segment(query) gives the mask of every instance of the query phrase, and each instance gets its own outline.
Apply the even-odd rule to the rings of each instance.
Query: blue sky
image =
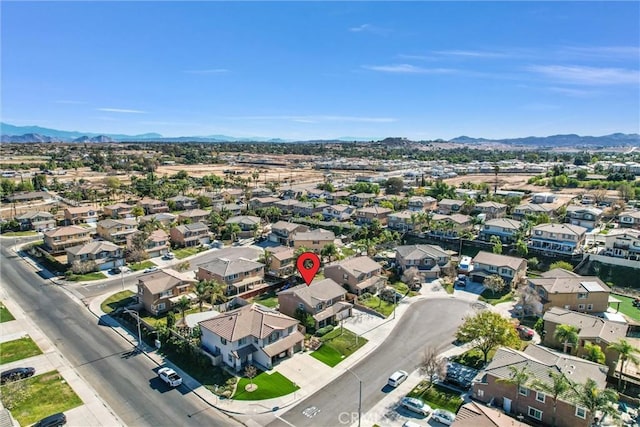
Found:
[[[32,125],[89,132],[136,134],[155,131],[166,136],[222,134],[241,137],[254,136],[293,139],[400,136],[416,139],[452,138],[461,135],[496,138],[573,133],[585,135],[640,133],[640,2],[180,2],[1,2],[2,121],[17,125]]]

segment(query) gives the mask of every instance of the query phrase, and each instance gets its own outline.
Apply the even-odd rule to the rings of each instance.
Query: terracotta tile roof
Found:
[[[396,247],[396,252],[402,259],[409,260],[420,260],[424,258],[434,258],[447,257],[448,255],[446,251],[439,246],[435,245],[423,245],[418,244],[414,245],[405,245]]]
[[[557,324],[565,324],[577,327],[579,330],[579,338],[591,339],[598,338],[608,343],[614,342],[621,338],[625,338],[628,329],[628,325],[606,320],[602,318],[565,309],[557,307],[552,307],[544,314],[543,319]]]
[[[159,294],[163,292],[185,283],[195,283],[197,280],[191,279],[176,271],[171,269],[165,269],[143,275],[139,277],[139,283],[148,290],[152,294]]]
[[[229,341],[233,342],[246,337],[252,336],[261,339],[265,338],[275,331],[281,331],[298,324],[297,320],[283,314],[279,312],[257,304],[251,304],[222,314],[214,318],[199,323],[200,327],[209,331]]]
[[[308,287],[305,283],[286,290],[279,292],[278,295],[285,295],[292,294],[301,300],[305,302],[308,306],[315,307],[318,303],[328,301],[346,295],[347,291],[332,279],[327,278],[319,281],[313,281]]]
[[[105,241],[94,241],[86,244],[72,247],[66,249],[66,252],[70,253],[74,255],[93,254],[97,254],[103,252],[113,252],[118,251],[120,247],[111,242]]]
[[[357,277],[361,274],[373,273],[381,270],[382,266],[377,262],[367,256],[359,256],[332,263],[326,266],[327,269],[341,268],[353,276]]]
[[[85,234],[89,235],[90,231],[89,229],[78,226],[66,226],[64,227],[60,227],[55,229],[44,233],[44,237],[56,237],[67,236],[85,233]]]
[[[481,251],[473,258],[474,264],[482,264],[499,267],[507,267],[512,269],[517,270],[523,266],[528,265],[525,259],[487,252]]]

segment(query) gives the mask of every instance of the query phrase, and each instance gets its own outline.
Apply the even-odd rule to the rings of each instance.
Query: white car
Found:
[[[416,413],[428,416],[432,411],[431,407],[420,400],[416,398],[408,397],[404,397],[401,401],[400,406],[405,408]]]
[[[172,369],[168,367],[163,367],[158,370],[158,376],[167,384],[172,387],[176,387],[182,384],[182,378]]]
[[[391,375],[388,380],[388,385],[392,387],[396,387],[406,380],[408,377],[408,373],[404,371],[400,370],[398,370]]]
[[[144,270],[144,273],[150,273],[154,272],[159,271],[159,268],[157,266],[153,266]]]
[[[462,256],[462,257],[458,265],[458,268],[459,272],[463,273],[467,273],[471,272],[474,268],[473,262],[471,257],[467,256]]]
[[[442,424],[450,426],[453,422],[455,419],[455,414],[452,413],[448,411],[441,409],[437,409],[433,411],[432,418],[433,419]]]

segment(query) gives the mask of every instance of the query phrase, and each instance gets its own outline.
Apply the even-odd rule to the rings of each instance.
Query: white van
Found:
[[[408,373],[404,371],[400,370],[398,370],[391,375],[388,380],[388,385],[392,387],[396,387],[406,380],[408,376]]]

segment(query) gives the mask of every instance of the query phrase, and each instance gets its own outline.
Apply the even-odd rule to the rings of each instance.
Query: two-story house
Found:
[[[165,213],[161,213],[146,215],[139,218],[139,222],[141,225],[147,222],[152,221],[156,221],[160,224],[165,227],[170,227],[176,220],[176,215],[166,212]]]
[[[522,226],[521,222],[513,219],[505,218],[500,218],[496,219],[492,219],[485,222],[481,227],[478,238],[484,241],[490,241],[492,236],[497,236],[504,243],[513,243],[516,239],[517,234],[520,230]]]
[[[498,275],[503,278],[506,284],[512,285],[520,282],[526,276],[527,268],[527,261],[526,259],[480,251],[473,259],[474,268],[470,275],[474,281],[482,283],[485,278],[491,275]]]
[[[157,315],[166,312],[175,306],[182,297],[192,300],[196,297],[192,292],[196,281],[183,274],[171,269],[165,269],[150,273],[144,274],[138,278],[138,302],[141,303],[147,312],[153,315]]]
[[[133,217],[132,210],[133,206],[125,203],[118,203],[110,205],[103,207],[103,216],[106,218],[120,219]]]
[[[434,214],[432,217],[429,233],[438,236],[442,236],[452,238],[458,237],[462,231],[471,229],[473,225],[471,217],[467,215],[459,214],[444,215],[438,214]]]
[[[311,216],[318,213],[322,213],[324,208],[331,206],[321,202],[299,202],[293,205],[293,209],[292,213],[295,215],[304,217],[305,216]]]
[[[417,220],[418,216],[417,211],[405,210],[404,211],[396,212],[389,214],[387,218],[388,222],[387,224],[389,229],[392,230],[402,232],[413,231],[417,226]]]
[[[142,207],[146,215],[161,213],[166,213],[170,210],[167,202],[147,197],[142,198],[144,199],[139,200],[137,204]]]
[[[635,210],[631,211],[627,211],[623,212],[618,215],[618,222],[619,226],[625,228],[629,228],[640,229],[640,210]]]
[[[605,243],[603,255],[627,259],[636,261],[640,260],[640,230],[619,228],[611,230],[604,237]]]
[[[211,234],[207,225],[201,222],[178,225],[170,229],[170,237],[173,244],[178,247],[190,247],[197,246],[202,244],[205,245],[210,243]]]
[[[459,213],[465,203],[464,200],[446,199],[442,199],[437,206],[437,213],[441,215],[448,215],[456,213]]]
[[[552,206],[529,203],[524,203],[515,207],[512,212],[512,217],[517,220],[522,221],[528,216],[533,216],[545,214],[551,217],[553,214],[553,210]]]
[[[372,259],[367,256],[360,256],[338,261],[325,266],[324,271],[325,277],[331,279],[346,288],[352,293],[358,295],[365,293],[369,293],[374,294],[385,286],[386,280],[386,276],[382,276],[382,266]]]
[[[177,221],[181,223],[188,222],[193,223],[197,222],[208,223],[209,221],[209,217],[212,211],[200,209],[196,208],[198,209],[193,209],[189,210],[179,213],[177,217]]]
[[[295,261],[296,261],[295,252],[293,248],[286,246],[278,246],[274,247],[269,247],[265,249],[265,256],[267,272],[278,277],[287,277],[295,273],[296,268]]]
[[[202,331],[201,344],[206,351],[214,355],[220,355],[223,362],[231,368],[239,372],[244,367],[248,365],[256,365],[265,370],[271,369],[280,360],[303,350],[304,346],[304,336],[298,329],[298,321],[275,310],[256,304],[251,304],[219,315],[211,319],[199,322],[200,330]]]
[[[44,247],[50,254],[55,255],[61,254],[65,252],[66,248],[82,245],[91,241],[90,229],[78,226],[64,226],[43,233],[44,243]]]
[[[282,221],[278,221],[271,226],[271,232],[269,236],[269,240],[273,242],[278,243],[284,246],[291,246],[293,243],[293,236],[298,232],[302,232],[309,231],[309,227],[304,225],[291,222]]]
[[[549,224],[541,224],[533,227],[528,245],[532,248],[548,253],[576,254],[581,253],[584,245],[587,229],[578,225],[547,223]]]
[[[450,255],[438,245],[415,244],[417,245],[405,245],[396,247],[396,263],[399,275],[403,274],[406,270],[414,267],[418,269],[421,275],[425,278],[436,278],[440,276],[442,269],[448,267],[450,262]]]
[[[363,207],[371,205],[373,201],[376,197],[376,195],[372,193],[356,193],[358,194],[353,194],[349,196],[350,203],[358,208],[363,208]]]
[[[238,295],[251,290],[264,283],[264,264],[258,262],[243,258],[230,259],[226,258],[216,258],[209,262],[199,265],[196,274],[197,280],[214,280],[226,285],[226,295]]]
[[[281,201],[281,199],[270,196],[265,197],[254,197],[249,200],[249,205],[250,209],[255,210],[262,209],[275,206],[277,202]]]
[[[533,287],[540,295],[543,306],[543,312],[553,307],[559,307],[575,311],[586,313],[599,313],[607,311],[611,291],[609,287],[597,277],[591,276],[581,276],[563,269],[554,269],[543,273],[537,278],[529,278],[529,286]]]
[[[15,220],[19,223],[21,231],[32,230],[40,232],[46,230],[50,230],[56,226],[56,221],[54,215],[48,212],[38,211],[31,211],[15,217]]]
[[[323,208],[322,213],[323,217],[325,221],[348,221],[354,216],[356,209],[354,206],[337,204],[338,205],[329,205]]]
[[[329,193],[326,197],[326,202],[332,205],[351,201],[350,200],[350,196],[351,194],[347,191],[335,191],[337,192]]]
[[[198,208],[197,198],[195,198],[182,195],[178,195],[167,199],[167,204],[171,203],[175,205],[175,210],[183,211],[184,210],[192,210]]]
[[[388,220],[388,215],[394,211],[392,209],[376,206],[369,206],[356,209],[356,222],[361,225],[365,225],[372,224],[376,220],[383,226],[387,224]]]
[[[296,249],[303,247],[309,250],[314,251],[319,253],[325,245],[336,242],[335,234],[331,231],[323,229],[316,229],[304,232],[299,231],[294,234],[293,239],[293,247]]]
[[[504,217],[507,212],[507,205],[505,204],[492,201],[489,201],[476,204],[474,209],[485,215],[486,219],[489,220]]]
[[[437,199],[430,196],[413,196],[408,199],[407,206],[408,210],[416,212],[432,211],[436,209],[437,205]]]
[[[501,407],[507,414],[522,415],[527,422],[536,425],[552,425],[554,417],[556,427],[588,427],[588,410],[577,403],[572,394],[555,399],[532,385],[537,380],[552,386],[550,373],[564,376],[577,385],[585,384],[588,379],[594,380],[599,389],[605,389],[607,367],[587,360],[550,350],[535,344],[529,344],[523,352],[505,347],[498,348],[492,360],[486,368],[478,374],[472,385],[472,399]],[[519,387],[509,381],[514,369],[520,370],[526,368],[530,375],[529,381]]]
[[[328,325],[335,325],[338,321],[351,316],[353,304],[346,302],[346,290],[329,277],[322,280],[313,282],[308,286],[304,284],[287,289],[278,293],[278,303],[280,312],[292,317],[296,317],[296,311],[301,310],[311,315],[315,321],[315,328],[318,329]]]
[[[284,214],[292,214],[293,212],[294,206],[298,204],[298,201],[294,199],[287,199],[285,200],[280,200],[277,202],[275,202],[274,206],[278,208]]]
[[[91,262],[95,263],[95,267],[92,271],[108,270],[112,268],[124,265],[124,250],[119,246],[111,242],[105,241],[93,241],[81,245],[70,247],[66,249],[67,263],[72,266],[76,263],[84,263]]]
[[[68,225],[91,224],[97,223],[99,216],[99,212],[95,208],[88,206],[81,206],[77,207],[68,207],[64,209],[64,213],[65,223]]]
[[[554,335],[557,327],[561,325],[567,325],[574,326],[578,331],[578,341],[575,345],[567,342],[567,351],[579,357],[584,357],[587,353],[586,344],[598,345],[606,356],[605,364],[609,367],[609,376],[614,374],[618,363],[619,353],[612,349],[608,349],[609,345],[626,337],[629,326],[626,324],[615,322],[591,315],[577,312],[558,307],[552,307],[543,315],[544,323],[543,345],[559,349],[564,349],[564,343],[557,340]]]
[[[144,242],[143,250],[146,252],[149,258],[153,258],[162,256],[169,252],[171,248],[169,235],[162,228],[151,232]],[[132,239],[133,235],[129,235],[127,241],[127,247],[132,248]]]
[[[579,205],[569,205],[566,209],[566,222],[574,225],[585,227],[588,231],[598,226],[602,217],[603,211],[600,209],[593,207],[587,207]]]
[[[97,223],[96,231],[99,236],[104,239],[119,245],[126,244],[127,240],[129,236],[138,232],[137,221],[131,217],[126,219],[108,219],[102,220]]]
[[[533,194],[531,198],[531,202],[535,204],[541,204],[552,203],[556,201],[557,197],[555,194],[551,193],[544,192],[542,193],[537,193]]]
[[[260,234],[262,229],[261,225],[261,221],[260,217],[243,215],[244,216],[238,216],[230,217],[226,222],[225,220],[225,225],[234,224],[238,225],[241,230],[237,237],[248,238]]]

